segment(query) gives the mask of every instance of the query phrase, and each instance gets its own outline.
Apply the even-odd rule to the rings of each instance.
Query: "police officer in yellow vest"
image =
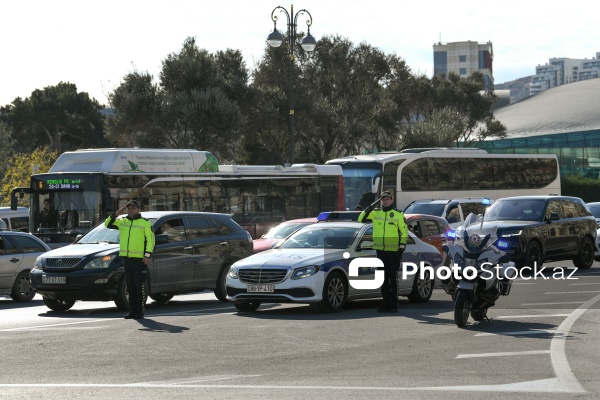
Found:
[[[393,207],[393,198],[390,192],[384,191],[379,199],[366,208],[358,217],[359,222],[373,221],[373,231],[374,249],[376,250],[377,256],[384,264],[384,282],[381,288],[383,300],[382,305],[376,310],[379,312],[397,312],[398,305],[397,288],[397,273],[408,238],[408,231],[403,212],[399,211]],[[380,201],[381,203],[381,208],[375,208]]]
[[[119,230],[120,251],[119,255],[124,259],[124,270],[129,296],[129,313],[123,318],[130,319],[140,319],[144,317],[146,294],[143,290],[147,275],[147,266],[151,261],[151,256],[154,249],[155,239],[151,224],[149,220],[141,216],[139,202],[131,199],[127,204],[108,217],[104,224],[107,228]],[[124,213],[127,208],[127,216],[123,218],[116,218]]]

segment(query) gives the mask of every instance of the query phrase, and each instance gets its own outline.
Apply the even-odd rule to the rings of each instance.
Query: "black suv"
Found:
[[[151,220],[156,236],[156,244],[149,270],[146,293],[155,301],[166,304],[174,295],[212,289],[219,300],[226,301],[225,280],[231,264],[252,254],[253,246],[250,235],[226,214],[191,212],[154,212],[142,212],[143,217]],[[119,231],[105,228],[101,223],[73,244],[50,251],[38,257],[30,274],[32,286],[41,294],[47,307],[56,311],[65,311],[72,307],[76,300],[114,301],[119,309],[128,311],[127,291],[122,259],[118,254]]]
[[[579,268],[590,268],[594,261],[596,230],[596,221],[580,198],[563,196],[551,196],[523,196],[498,199],[493,205],[489,207],[484,217],[484,223],[493,223],[498,225],[497,233],[499,238],[496,244],[498,248],[505,250],[517,266],[533,268],[535,262],[539,269],[545,261],[572,260],[575,266]]]

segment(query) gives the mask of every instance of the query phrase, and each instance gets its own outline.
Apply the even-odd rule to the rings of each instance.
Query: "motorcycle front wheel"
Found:
[[[458,328],[464,327],[468,320],[470,311],[469,297],[470,295],[469,291],[458,289],[456,296],[454,312],[454,319],[456,324]]]

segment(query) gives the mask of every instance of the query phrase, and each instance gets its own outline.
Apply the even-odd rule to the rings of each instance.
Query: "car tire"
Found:
[[[348,294],[348,287],[344,276],[338,272],[331,272],[327,277],[323,289],[323,309],[327,311],[338,311],[342,309],[346,302]]]
[[[54,311],[66,311],[68,310],[75,304],[75,300],[67,300],[55,299],[44,296],[42,296],[44,302],[46,306],[50,309]]]
[[[174,294],[168,293],[161,293],[157,294],[154,294],[149,296],[151,299],[160,304],[165,304],[169,301],[174,297]]]
[[[126,283],[125,275],[122,273],[118,286],[117,293],[113,299],[117,308],[121,311],[129,311],[129,296]],[[146,295],[146,299],[143,300],[145,305],[148,295],[148,290],[149,286],[147,280],[144,284],[144,292]]]
[[[531,240],[528,244],[526,250],[526,255],[523,265],[529,267],[533,270],[535,264],[538,269],[542,267],[543,263],[543,250],[541,244],[536,240]]]
[[[222,302],[227,302],[226,281],[227,275],[229,271],[231,265],[227,264],[221,270],[217,282],[215,290],[214,288],[214,293],[218,300]]]
[[[31,301],[36,293],[31,284],[29,271],[23,271],[18,274],[16,278],[10,295],[13,300],[19,302],[24,302]]]
[[[578,254],[573,261],[574,266],[580,269],[587,269],[592,266],[594,261],[595,245],[590,237],[584,237],[584,239],[582,240]]]
[[[431,298],[434,287],[434,281],[431,276],[431,274],[427,271],[424,272],[424,278],[426,279],[421,279],[420,275],[420,271],[417,271],[413,282],[413,286],[411,292],[408,296],[409,301],[416,303],[422,303],[426,302]]]
[[[260,301],[235,301],[233,302],[234,306],[239,310],[237,311],[246,312],[253,312],[257,310],[260,307],[261,303]]]

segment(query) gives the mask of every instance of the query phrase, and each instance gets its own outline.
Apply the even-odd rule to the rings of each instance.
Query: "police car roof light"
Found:
[[[358,221],[358,216],[360,215],[361,211],[331,211],[329,212],[321,212],[317,218],[317,222],[328,221]]]

